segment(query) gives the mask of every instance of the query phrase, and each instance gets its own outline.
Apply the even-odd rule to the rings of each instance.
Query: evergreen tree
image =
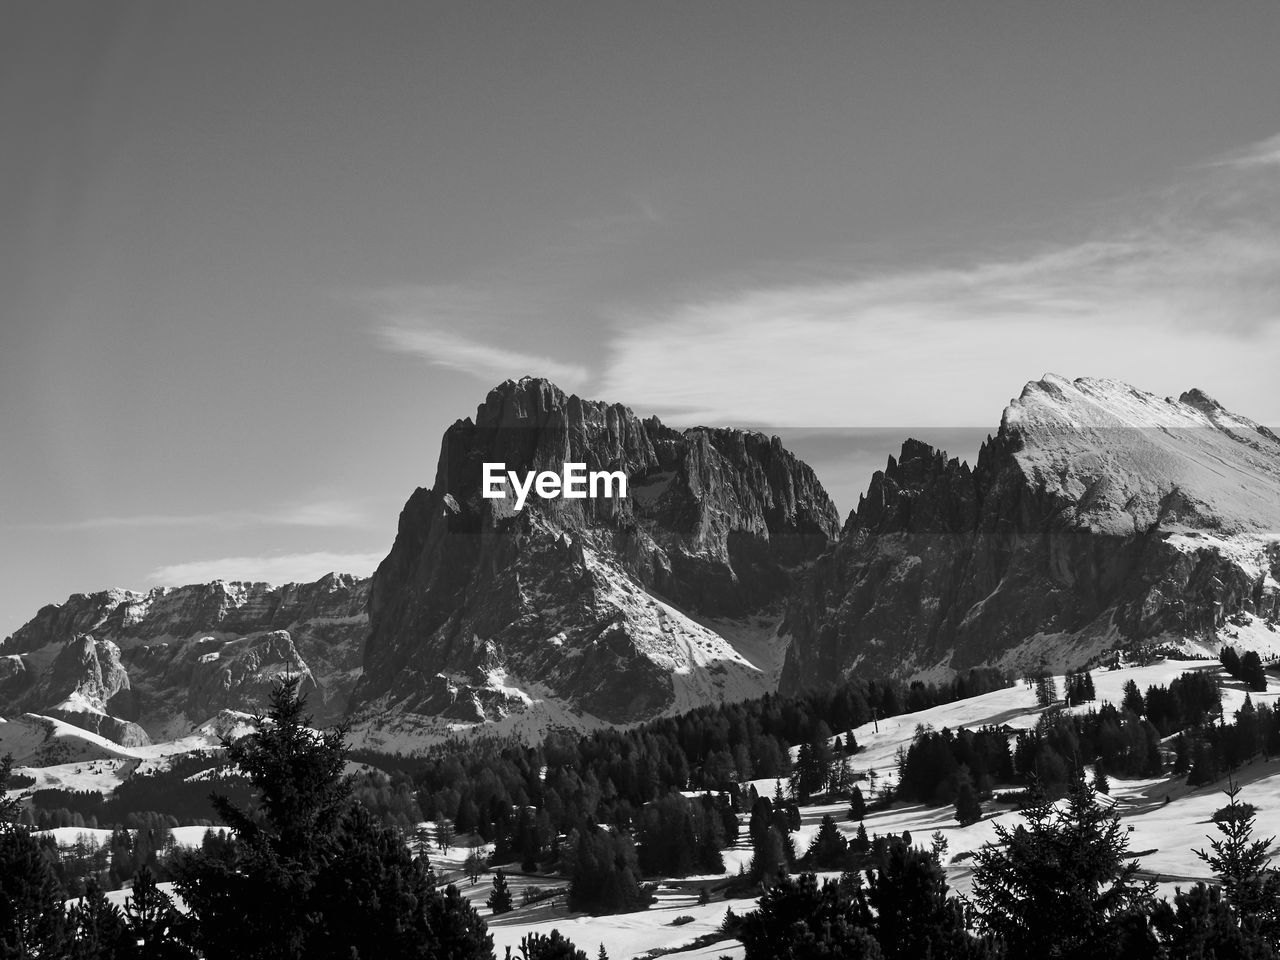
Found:
[[[1095,765],[1095,771],[1092,784],[1092,788],[1097,792],[1108,796],[1110,792],[1110,782],[1106,775],[1102,761],[1099,759]]]
[[[854,821],[861,822],[865,818],[866,808],[865,800],[859,786],[855,785],[851,792],[849,811],[850,819]]]
[[[1193,743],[1190,750],[1190,767],[1187,778],[1188,785],[1199,786],[1214,782],[1219,779],[1222,773],[1219,754],[1212,744],[1204,737],[1199,737]]]
[[[1123,934],[1127,943],[1139,944],[1145,936],[1145,917],[1152,901],[1152,886],[1136,881],[1137,862],[1128,860],[1128,836],[1115,813],[1099,808],[1079,769],[1061,811],[1039,795],[1023,813],[1025,822],[1013,829],[997,824],[995,844],[984,847],[977,853],[973,884],[973,899],[978,927],[1001,942],[1009,960],[1029,960],[1033,958],[1098,958],[1114,956],[1117,940]]]
[[[485,869],[485,860],[482,854],[472,850],[468,855],[464,863],[464,871],[470,882],[474,886],[482,875]]]
[[[521,960],[590,960],[585,952],[579,949],[554,928],[549,935],[531,933],[522,938],[519,947]]]
[[[414,856],[397,831],[379,824],[368,810],[351,800],[351,781],[343,775],[347,752],[343,727],[324,734],[312,731],[303,700],[296,696],[297,680],[293,677],[273,689],[268,716],[255,719],[255,731],[227,746],[227,757],[249,776],[257,794],[257,806],[243,810],[221,795],[213,803],[236,837],[235,864],[199,851],[179,862],[178,889],[191,911],[187,928],[205,960],[334,960],[367,955],[389,960],[436,957],[489,958],[493,943],[475,910],[451,887],[436,892],[426,859]]]
[[[852,853],[860,856],[865,855],[871,850],[871,844],[866,832],[864,823],[860,823],[857,833],[854,839],[850,844],[850,849]]]
[[[499,868],[494,875],[492,883],[493,888],[487,900],[487,904],[494,915],[501,915],[513,910],[513,899],[504,872]]]
[[[158,888],[154,876],[148,867],[143,867],[135,877],[130,897],[124,908],[131,937],[137,944],[137,956],[142,960],[188,960],[196,955],[180,942],[177,931],[183,920],[171,898]]]
[[[1267,688],[1266,675],[1259,654],[1255,651],[1248,651],[1240,658],[1239,679],[1245,683],[1247,689],[1257,692],[1264,692]]]
[[[137,945],[121,910],[107,899],[98,883],[92,879],[88,882],[85,896],[70,909],[69,922],[74,931],[74,941],[70,948],[69,960],[138,960]]]
[[[969,776],[966,768],[962,767],[958,779],[955,804],[955,818],[961,826],[966,826],[979,821],[982,817],[982,806],[978,793]]]
[[[455,833],[453,824],[449,819],[442,817],[435,823],[434,834],[435,842],[441,853],[447,854],[454,845]]]
[[[0,854],[0,958],[59,958],[67,953],[71,933],[57,876],[46,852],[25,826],[15,823],[16,806],[6,802],[0,809]],[[6,756],[0,763],[0,783],[7,783],[12,759]]]
[[[1196,850],[1195,855],[1207,864],[1221,884],[1225,898],[1245,926],[1256,930],[1274,945],[1280,946],[1280,875],[1270,867],[1270,858],[1266,852],[1274,841],[1275,836],[1262,840],[1254,840],[1255,809],[1250,805],[1239,801],[1241,786],[1230,781],[1225,791],[1229,803],[1214,813],[1215,826],[1222,835],[1221,839],[1210,839],[1210,851]]]
[[[868,928],[878,942],[886,960],[914,960],[919,957],[965,958],[984,955],[985,946],[972,938],[967,931],[960,902],[949,898],[945,873],[934,855],[912,847],[905,841],[892,838],[874,850],[863,895],[872,919]]]
[[[1166,957],[1175,960],[1278,960],[1270,944],[1256,932],[1243,928],[1220,888],[1199,882],[1186,891],[1177,888],[1172,904],[1159,900],[1155,905],[1152,923],[1159,934]]]
[[[825,815],[817,832],[806,854],[806,859],[809,865],[822,869],[835,869],[841,867],[844,863],[848,848],[847,842],[831,816]]]
[[[1129,679],[1125,684],[1123,689],[1122,708],[1136,716],[1142,716],[1145,711],[1145,703],[1142,695],[1134,679]]]
[[[597,915],[635,911],[646,907],[650,898],[640,889],[635,848],[629,836],[613,833],[588,823],[578,833],[571,856],[571,880],[568,899],[570,909],[584,911]]]
[[[1035,690],[1038,707],[1049,707],[1058,700],[1058,692],[1055,678],[1050,674],[1046,672],[1038,675],[1035,679]]]
[[[807,873],[793,879],[784,876],[762,893],[758,909],[737,920],[737,935],[745,947],[744,960],[878,960],[882,955],[879,945],[867,929],[870,919],[842,889],[840,884],[827,881],[819,888],[815,875]]]
[[[766,888],[774,883],[778,878],[786,873],[790,862],[784,844],[784,834],[770,826],[753,845],[753,853],[748,870],[748,874],[752,882]]]

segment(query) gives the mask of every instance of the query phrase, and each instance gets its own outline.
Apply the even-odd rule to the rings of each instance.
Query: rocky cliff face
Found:
[[[811,470],[782,448],[777,439],[733,430],[674,430],[619,405],[582,400],[543,380],[527,379],[493,389],[472,419],[458,421],[445,434],[434,484],[408,498],[392,550],[373,576],[370,599],[370,632],[354,706],[372,742],[389,743],[389,730],[453,723],[499,723],[528,732],[552,722],[581,726],[635,721],[712,699],[751,696],[773,685],[773,677],[730,642],[738,627],[777,608],[801,566],[821,552],[838,529],[834,508]],[[514,495],[492,500],[481,497],[482,465],[502,461],[509,470],[561,471],[565,462],[585,463],[588,470],[623,471],[630,481],[627,497],[544,500],[534,496],[517,512]]]
[[[54,716],[128,746],[181,735],[225,710],[254,711],[264,708],[272,681],[283,674],[300,674],[318,722],[330,724],[343,716],[356,679],[367,628],[368,580],[332,574],[314,583],[282,586],[219,582],[138,593],[119,590],[70,597],[64,604],[48,605],[0,646],[0,716],[24,711]]]
[[[852,672],[905,675],[991,663],[1077,665],[1105,649],[1138,641],[1214,639],[1230,617],[1274,621],[1280,608],[1280,441],[1270,430],[1227,411],[1197,390],[1166,400],[1113,381],[1048,378],[1028,385],[1006,410],[998,433],[984,445],[973,468],[910,439],[882,471],[876,473],[833,548],[814,565],[811,576],[789,601],[785,630],[792,636],[782,686],[794,690]]]

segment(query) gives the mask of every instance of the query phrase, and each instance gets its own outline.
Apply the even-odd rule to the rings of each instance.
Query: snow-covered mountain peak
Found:
[[[1210,529],[1227,533],[1271,534],[1280,531],[1280,441],[1270,430],[1227,410],[1200,390],[1189,390],[1177,399],[1157,396],[1112,379],[1070,379],[1050,375],[1029,384],[1005,410],[1000,432],[1015,444],[1016,458],[1030,479],[1071,502],[1078,517],[1096,531],[1122,534],[1157,526],[1170,529]]]

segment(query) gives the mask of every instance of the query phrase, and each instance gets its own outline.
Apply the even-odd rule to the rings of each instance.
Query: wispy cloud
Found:
[[[397,325],[385,325],[378,330],[379,337],[386,347],[395,351],[420,356],[435,365],[463,372],[490,383],[509,378],[518,379],[524,376],[544,376],[570,388],[580,386],[588,377],[587,369],[579,365],[569,364],[544,356],[497,347],[471,340],[445,330]]]
[[[228,529],[261,526],[324,528],[352,528],[362,526],[368,522],[367,513],[353,504],[338,499],[282,505],[274,510],[258,511],[235,510],[180,514],[154,514],[110,515],[53,522],[24,524],[24,528],[56,531],[78,531],[177,528],[211,528]]]
[[[589,376],[587,368],[511,344],[485,342],[456,333],[456,329],[503,331],[502,337],[510,336],[510,332],[529,328],[535,315],[533,304],[512,293],[482,291],[453,286],[433,287],[402,287],[373,293],[367,297],[380,318],[374,331],[380,344],[387,350],[419,357],[433,365],[466,373],[490,384],[509,378],[518,379],[524,376],[544,376],[572,389],[581,386]]]
[[[321,551],[260,556],[235,556],[184,562],[158,567],[147,576],[150,581],[159,585],[175,586],[219,580],[230,581],[265,582],[276,584],[292,582],[311,582],[331,572],[370,575],[386,553],[344,553]]]
[[[1252,145],[1242,150],[1233,152],[1216,161],[1212,165],[1242,168],[1275,165],[1280,165],[1280,133],[1267,139]]]
[[[1259,418],[1280,416],[1273,376],[1280,359],[1280,165],[1266,160],[1280,152],[1279,137],[1240,153],[1251,162],[1193,171],[1141,211],[1129,210],[1085,236],[1039,249],[915,269],[888,269],[801,283],[714,292],[653,314],[638,309],[619,315],[600,394],[646,409],[657,408],[675,422],[745,422],[829,426],[991,423],[1002,400],[1018,390],[1022,379],[1049,371],[1073,375],[1112,376],[1160,391],[1223,384],[1243,413]]]

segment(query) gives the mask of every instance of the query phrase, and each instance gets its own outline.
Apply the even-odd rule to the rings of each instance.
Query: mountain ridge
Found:
[[[725,428],[672,429],[621,404],[585,400],[537,377],[503,382],[444,433],[431,487],[420,487],[405,501],[393,545],[372,578],[330,574],[310,584],[214,583],[78,594],[44,608],[0,644],[0,714],[37,713],[127,745],[172,738],[259,708],[275,678],[299,673],[320,725],[349,719],[358,746],[407,751],[455,733],[485,731],[534,739],[552,729],[627,725],[713,701],[821,685],[851,673],[931,677],[979,665],[1073,667],[1133,644],[1164,644],[1204,653],[1234,630],[1269,644],[1280,616],[1280,437],[1195,389],[1165,399],[1114,380],[1044,376],[1011,400],[972,465],[911,437],[874,475],[843,523],[813,470],[768,435]],[[510,470],[559,470],[566,461],[627,473],[628,495],[595,500],[487,499],[480,494],[481,463],[502,460]]]
[[[792,638],[782,684],[785,691],[860,668],[898,675],[922,674],[995,662],[1023,666],[1082,663],[1120,644],[1176,638],[1209,638],[1234,614],[1274,619],[1280,610],[1274,587],[1280,560],[1280,443],[1271,430],[1229,412],[1196,389],[1175,400],[1139,391],[1118,381],[1050,376],[1031,382],[1006,408],[998,431],[983,444],[973,468],[913,439],[876,474],[843,527],[840,540],[816,565],[811,577],[789,603],[784,631]]]

